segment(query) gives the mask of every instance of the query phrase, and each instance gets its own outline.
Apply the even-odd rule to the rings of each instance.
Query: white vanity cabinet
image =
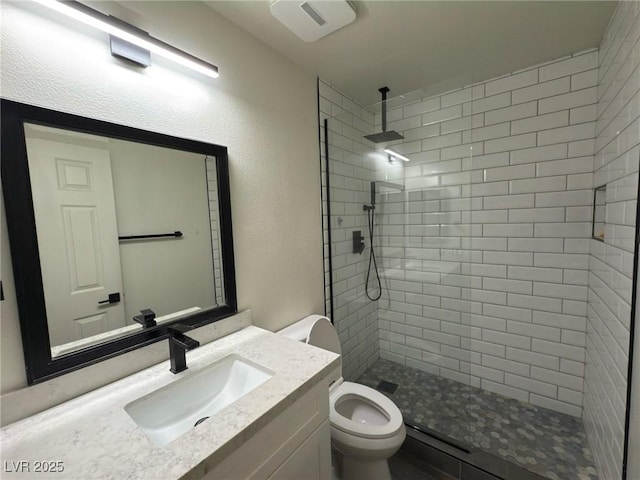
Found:
[[[329,395],[327,379],[324,379],[291,405],[282,413],[268,423],[249,439],[238,438],[239,447],[229,456],[204,475],[202,480],[254,479],[293,480],[319,480],[331,478],[331,460],[329,414]]]

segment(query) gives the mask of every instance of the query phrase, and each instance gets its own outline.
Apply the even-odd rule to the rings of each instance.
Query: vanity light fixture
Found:
[[[401,160],[407,162],[411,160],[409,158],[394,151],[388,148],[386,148],[385,147],[384,152],[393,157]]]
[[[126,58],[142,66],[148,66],[150,62],[140,59],[140,51],[144,58],[145,50],[161,56],[212,78],[218,78],[218,67],[200,59],[151,36],[145,32],[134,27],[112,16],[101,13],[74,0],[34,0],[38,3],[74,19],[107,33],[111,36],[138,47],[137,55],[130,57],[123,53],[122,48],[115,51],[112,45],[112,54]]]

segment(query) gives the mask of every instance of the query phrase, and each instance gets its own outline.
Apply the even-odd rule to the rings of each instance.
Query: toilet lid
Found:
[[[341,348],[339,338],[334,327],[326,317],[318,316],[318,318],[311,327],[308,334],[306,343],[331,352],[341,355]]]
[[[403,418],[399,409],[391,400],[381,393],[367,386],[350,382],[344,382],[331,392],[330,405],[330,422],[331,426],[350,434],[365,438],[385,438],[393,436],[404,426]],[[378,409],[389,421],[381,425],[355,421],[339,413],[336,409],[336,404],[351,399],[365,403],[368,407]]]

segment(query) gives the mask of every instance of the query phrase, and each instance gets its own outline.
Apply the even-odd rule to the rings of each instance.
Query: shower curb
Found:
[[[417,430],[407,425],[407,437],[400,450],[412,455],[425,463],[429,474],[439,480],[549,480],[540,475],[527,470],[492,454],[479,450],[472,449],[468,452],[457,448]]]

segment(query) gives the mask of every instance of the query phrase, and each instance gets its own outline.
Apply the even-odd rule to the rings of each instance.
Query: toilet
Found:
[[[330,416],[331,442],[334,455],[337,459],[339,473],[341,480],[355,480],[370,479],[391,480],[387,459],[399,449],[405,439],[406,433],[401,412],[393,402],[381,393],[367,386],[342,380],[341,371],[330,386]],[[327,317],[319,315],[310,315],[277,333],[341,355],[341,349],[337,332]]]

